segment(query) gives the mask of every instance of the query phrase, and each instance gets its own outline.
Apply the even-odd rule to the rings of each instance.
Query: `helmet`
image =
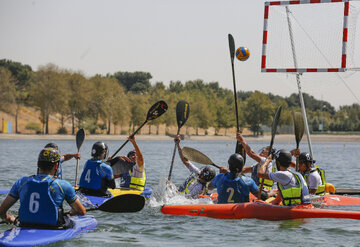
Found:
[[[48,162],[54,164],[60,161],[60,155],[58,151],[54,148],[46,148],[42,149],[38,157],[38,162]]]
[[[97,158],[102,158],[102,157],[105,153],[105,157],[107,156],[108,148],[108,146],[103,142],[99,141],[95,143],[94,142],[91,153],[92,157]]]
[[[137,153],[133,150],[131,151],[127,154],[128,159],[129,158],[132,157],[130,156]]]
[[[266,150],[269,151],[270,146],[266,146],[262,148],[257,152],[260,153],[264,151],[262,150]],[[272,148],[270,153],[268,154],[272,153],[270,154],[274,154],[276,151],[276,149]]]
[[[292,161],[292,156],[290,152],[283,149],[280,150],[279,150],[275,153],[275,157],[276,161],[279,161],[281,166],[288,167]]]
[[[57,144],[53,143],[49,143],[47,144],[46,144],[44,148],[53,148],[57,150],[58,150],[58,148]]]
[[[312,159],[312,158],[309,153],[304,152],[300,154],[299,157],[299,162],[305,163],[309,162],[311,163],[315,163],[316,161]]]
[[[244,165],[244,161],[242,156],[240,154],[236,153],[234,154],[233,154],[229,157],[228,162],[230,171],[233,172],[238,173],[242,171]]]
[[[203,175],[203,179],[207,182],[209,182],[216,176],[216,172],[215,172],[214,168],[213,168],[209,166],[205,166],[201,171],[201,172],[199,173]]]

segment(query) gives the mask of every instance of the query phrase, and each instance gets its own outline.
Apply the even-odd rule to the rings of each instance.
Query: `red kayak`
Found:
[[[240,219],[253,218],[272,221],[305,218],[343,218],[360,220],[360,212],[319,209],[315,208],[310,204],[307,206],[283,206],[270,204],[260,201],[255,202],[227,204],[203,204],[197,205],[193,204],[187,205],[165,205],[161,208],[161,212],[165,214],[180,215],[202,216],[207,217],[229,219]]]
[[[360,198],[358,197],[341,196],[339,195],[325,194],[327,195],[319,196],[315,196],[311,199],[311,203],[321,206],[336,206],[355,205],[360,205]],[[212,200],[217,201],[218,194],[217,193],[213,193],[209,195],[200,195],[199,198],[203,198],[210,197]],[[250,193],[250,201],[255,201],[256,197]]]

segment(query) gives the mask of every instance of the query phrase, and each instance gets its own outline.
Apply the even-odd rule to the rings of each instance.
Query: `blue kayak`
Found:
[[[91,216],[70,216],[70,218],[73,223],[73,227],[68,229],[60,230],[41,229],[22,227],[15,227],[0,234],[0,246],[25,246],[44,245],[55,242],[65,240],[71,239],[79,235],[79,234],[93,230],[97,225],[96,219]]]

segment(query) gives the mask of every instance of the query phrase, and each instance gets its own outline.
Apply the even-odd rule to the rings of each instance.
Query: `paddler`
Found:
[[[58,168],[57,175],[58,178],[62,179],[62,163],[69,160],[73,158],[78,159],[82,158],[81,157],[80,151],[76,153],[69,153],[62,155],[61,155]],[[46,144],[44,148],[53,148],[59,151],[58,145],[54,143],[51,142],[51,143]]]
[[[281,202],[285,205],[306,204],[310,204],[310,197],[308,188],[304,179],[302,175],[298,172],[290,171],[289,167],[292,162],[292,156],[290,152],[283,149],[281,149],[274,154],[277,170],[276,172],[269,172],[268,167],[272,160],[272,154],[266,159],[265,163],[261,165],[258,174],[259,178],[270,179],[277,183],[278,188],[279,192],[277,196],[271,203],[274,204],[278,204]]]
[[[272,149],[270,153],[269,154],[269,146],[262,148],[259,154],[256,153],[246,142],[241,133],[238,132],[236,135],[237,141],[239,141],[243,146],[247,154],[258,163],[252,166],[247,166],[243,168],[242,173],[251,173],[251,177],[259,187],[263,181],[263,190],[270,194],[269,195],[269,196],[273,196],[273,192],[271,191],[273,186],[273,181],[268,179],[263,179],[258,177],[257,174],[260,167],[266,160],[266,159],[269,155],[271,153],[275,153],[275,149]],[[269,171],[274,172],[275,172],[275,166],[272,161],[268,167]]]
[[[92,159],[89,159],[85,164],[85,166],[80,178],[79,189],[81,193],[88,195],[101,196],[111,196],[107,189],[109,188],[114,189],[115,187],[115,182],[112,168],[103,161],[107,158],[108,151],[108,147],[103,141],[99,141],[95,143],[94,142],[91,153]]]
[[[141,151],[139,147],[136,142],[135,135],[130,135],[127,139],[133,144],[134,150],[128,152],[127,156],[118,156],[108,161],[111,165],[114,172],[114,176],[116,180],[116,188],[129,188],[144,191],[145,187],[146,179],[145,164],[143,156]]]
[[[299,158],[299,171],[303,176],[305,180],[307,183],[309,191],[310,194],[323,195],[325,194],[325,174],[324,170],[318,167],[319,166],[314,167],[315,160],[313,160],[309,153],[303,152],[299,154],[301,155],[296,156],[294,156]]]
[[[86,211],[76,195],[74,189],[69,182],[57,178],[56,175],[60,160],[60,154],[55,148],[45,148],[39,153],[37,166],[39,170],[39,174],[28,177],[22,177],[13,185],[8,195],[0,206],[0,215],[3,220],[10,223],[15,223],[15,217],[7,213],[9,209],[13,206],[18,199],[20,199],[19,218],[20,226],[39,227],[55,229],[66,226],[67,222],[67,217],[63,215],[63,202],[65,199],[71,208],[70,215],[85,215]]]
[[[249,202],[249,196],[250,192],[255,195],[258,195],[259,189],[253,179],[245,176],[241,174],[242,170],[244,166],[244,162],[243,158],[240,154],[236,153],[229,156],[228,163],[230,172],[218,174],[209,185],[209,189],[217,188],[218,196],[218,203],[238,203]],[[227,168],[222,167],[223,170]]]
[[[191,173],[190,175],[181,186],[179,186],[178,190],[180,193],[184,193],[186,197],[195,199],[199,197],[199,195],[204,194],[208,194],[208,185],[215,176],[217,172],[210,166],[206,166],[200,170],[200,169],[193,164],[186,158],[184,156],[180,144],[180,135],[178,135],[174,138],[179,154],[180,158],[183,163]]]

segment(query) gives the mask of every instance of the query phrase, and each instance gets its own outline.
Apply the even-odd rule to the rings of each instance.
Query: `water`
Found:
[[[129,214],[112,214],[94,210],[90,214],[95,216],[99,223],[95,230],[72,240],[55,243],[50,246],[187,246],[232,246],[236,245],[253,246],[360,246],[360,222],[355,220],[339,219],[315,219],[280,221],[273,222],[253,219],[235,220],[226,220],[201,217],[163,215],[160,211],[161,202],[150,199],[143,210],[137,213]],[[314,155],[318,165],[325,169],[327,181],[332,183],[339,188],[360,188],[358,177],[360,173],[360,167],[358,163],[360,159],[359,143],[313,143]],[[51,140],[0,140],[0,189],[9,188],[21,176],[35,174],[37,156],[41,148]],[[160,191],[162,183],[168,176],[174,145],[173,141],[138,141],[146,162],[147,180],[147,186]],[[197,149],[207,155],[215,164],[226,166],[228,156],[234,151],[235,141],[193,141],[185,140],[180,144]],[[172,176],[172,181],[179,186],[190,174],[176,154]],[[63,177],[74,184],[76,161],[71,160],[63,163]],[[76,141],[60,140],[57,143],[62,154],[76,152]],[[81,148],[82,158],[80,162],[80,172],[85,161],[90,158],[90,148],[95,141],[85,141]],[[292,149],[296,145],[292,142],[276,142],[275,148]],[[122,144],[124,140],[108,142],[111,154]],[[250,146],[256,151],[269,144],[264,142],[249,142]],[[132,148],[129,142],[119,154],[127,154]],[[9,229],[8,225],[0,225],[0,232]],[[246,165],[251,165],[255,163],[248,157]],[[300,147],[307,151],[307,146],[305,142]],[[17,205],[10,211],[16,214]],[[180,202],[185,199],[177,197]],[[0,195],[1,202],[5,197]]]

